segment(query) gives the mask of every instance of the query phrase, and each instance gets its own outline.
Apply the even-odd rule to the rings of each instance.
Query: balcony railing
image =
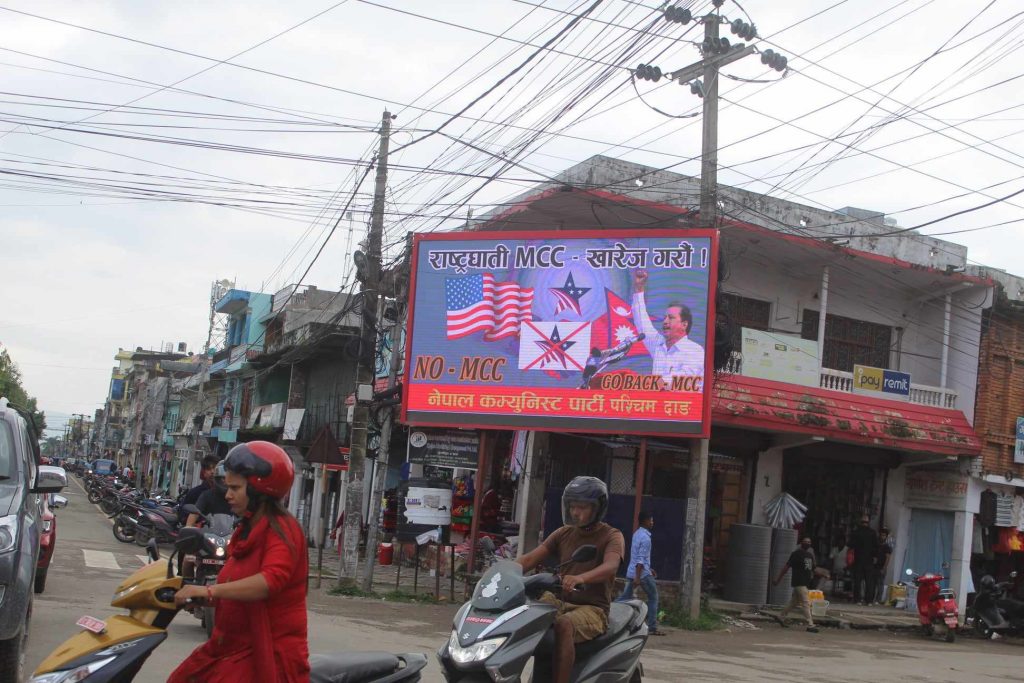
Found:
[[[913,403],[951,409],[955,409],[957,401],[957,392],[951,389],[911,383],[909,400]],[[853,373],[827,368],[821,368],[819,378],[819,386],[824,389],[848,393],[853,393]],[[742,374],[742,354],[734,353],[730,358],[724,371],[733,374]]]

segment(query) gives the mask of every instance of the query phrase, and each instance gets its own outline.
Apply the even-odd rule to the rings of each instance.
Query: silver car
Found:
[[[42,515],[39,494],[57,493],[66,486],[66,474],[62,468],[39,465],[38,437],[27,414],[10,404],[6,398],[0,397],[0,683],[16,683],[22,680],[29,621],[32,607],[33,585],[40,546]]]

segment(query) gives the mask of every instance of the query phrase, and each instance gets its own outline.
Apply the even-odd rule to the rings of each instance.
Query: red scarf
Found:
[[[256,670],[260,672],[267,683],[277,683],[277,668],[274,658],[274,647],[266,601],[262,601],[243,603],[248,623],[252,634],[253,656],[256,661]],[[267,533],[276,533],[271,528],[268,515],[264,515],[254,523],[247,519],[235,529],[229,545],[233,568],[254,567],[257,571],[262,561]],[[217,582],[238,580],[256,572],[244,569],[235,576],[233,571],[227,576],[221,575]],[[246,526],[250,529],[247,537],[242,538]]]

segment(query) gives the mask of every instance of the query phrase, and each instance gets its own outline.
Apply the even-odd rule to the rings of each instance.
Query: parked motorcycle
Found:
[[[1008,596],[1007,590],[1013,582],[996,582],[991,576],[987,575],[980,580],[979,589],[972,607],[974,631],[980,636],[987,639],[995,634],[1018,633],[1024,632],[1024,602]],[[1018,572],[1012,572],[1009,577],[1016,578]]]
[[[136,531],[142,512],[139,506],[127,501],[122,501],[116,511],[108,516],[114,520],[112,530],[114,536],[119,542],[126,543],[134,543]]]
[[[553,628],[558,609],[538,600],[545,591],[561,593],[561,579],[556,573],[541,573],[524,577],[520,566],[515,562],[501,561],[489,568],[478,583],[471,600],[463,605],[454,617],[452,634],[437,654],[448,683],[464,682],[519,680],[529,659],[534,658],[533,681],[551,680],[551,664],[554,641]],[[607,633],[598,638],[576,646],[576,659],[570,680],[576,683],[628,681],[638,683],[642,676],[640,657],[648,636],[645,605],[638,600],[611,603]],[[596,546],[580,546],[567,563],[591,561],[596,555]]]
[[[104,621],[84,616],[76,623],[82,630],[59,646],[38,666],[28,683],[61,683],[73,681],[88,683],[110,682],[125,683],[133,680],[150,655],[167,637],[167,628],[178,612],[173,596],[185,582],[175,570],[175,558],[185,553],[198,552],[204,540],[202,529],[188,528],[183,530],[165,567],[160,561],[155,540],[147,545],[147,552],[153,561],[122,581],[116,589],[110,605],[129,610],[129,615],[115,615]],[[422,654],[395,654],[379,652],[353,652],[314,656],[310,657],[312,683],[343,681],[354,683],[416,683],[428,659]]]
[[[955,591],[951,589],[939,587],[939,583],[947,577],[929,572],[922,575],[914,575],[912,569],[908,568],[906,574],[913,577],[914,584],[918,586],[917,597],[918,617],[925,636],[944,635],[946,642],[951,643],[955,641],[959,618],[959,614]]]
[[[134,539],[137,545],[146,546],[151,538],[162,544],[172,543],[177,540],[181,528],[177,512],[163,508],[150,508],[140,507],[141,514],[136,527]]]

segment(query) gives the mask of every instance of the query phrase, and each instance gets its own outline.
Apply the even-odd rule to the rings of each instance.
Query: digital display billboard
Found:
[[[708,230],[606,230],[598,231],[467,232],[415,235],[402,419],[409,424],[639,434],[674,434],[707,438],[710,425],[709,376],[712,371],[714,285],[716,281],[717,232]]]

